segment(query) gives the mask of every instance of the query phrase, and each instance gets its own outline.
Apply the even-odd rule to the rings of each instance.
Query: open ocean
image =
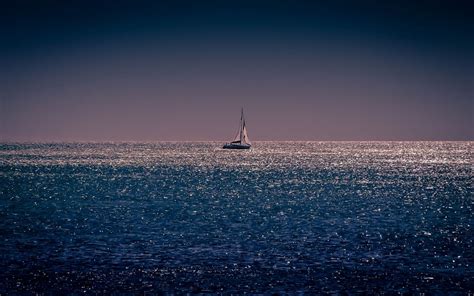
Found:
[[[361,293],[396,293],[463,294],[474,293],[474,211],[472,142],[257,142],[250,151],[223,150],[219,142],[170,142],[156,143],[0,144],[0,293],[93,294],[112,293],[139,294],[159,292],[172,293],[262,293],[266,294]]]

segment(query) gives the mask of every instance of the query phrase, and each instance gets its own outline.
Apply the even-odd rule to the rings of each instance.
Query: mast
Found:
[[[243,107],[241,108],[241,112],[240,129],[240,142],[242,145],[243,135],[243,129],[245,124],[243,111]]]

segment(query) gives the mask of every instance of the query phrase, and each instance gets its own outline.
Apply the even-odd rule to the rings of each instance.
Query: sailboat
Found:
[[[251,146],[250,140],[249,140],[246,127],[244,115],[243,111],[243,107],[241,110],[241,116],[239,128],[237,134],[232,142],[228,143],[226,143],[223,147],[223,149],[249,149]]]

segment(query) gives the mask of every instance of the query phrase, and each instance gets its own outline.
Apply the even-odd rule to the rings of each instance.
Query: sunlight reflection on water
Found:
[[[8,268],[0,272],[0,292],[134,292],[158,291],[181,292],[291,292],[358,292],[473,291],[473,243],[472,142],[257,142],[250,151],[224,151],[218,142],[168,142],[161,143],[0,144],[0,214],[1,263]]]

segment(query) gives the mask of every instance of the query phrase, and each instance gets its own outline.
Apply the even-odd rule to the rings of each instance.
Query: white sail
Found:
[[[239,143],[239,145],[242,141],[242,116],[241,119],[238,130],[237,131],[236,135],[233,140],[232,143]]]
[[[247,144],[251,144],[251,143],[248,136],[247,130],[245,126],[245,122],[244,124],[242,132],[243,136],[243,143]]]
[[[233,140],[232,143],[240,143],[241,139],[241,129],[239,126],[239,129],[236,134],[236,135]]]

